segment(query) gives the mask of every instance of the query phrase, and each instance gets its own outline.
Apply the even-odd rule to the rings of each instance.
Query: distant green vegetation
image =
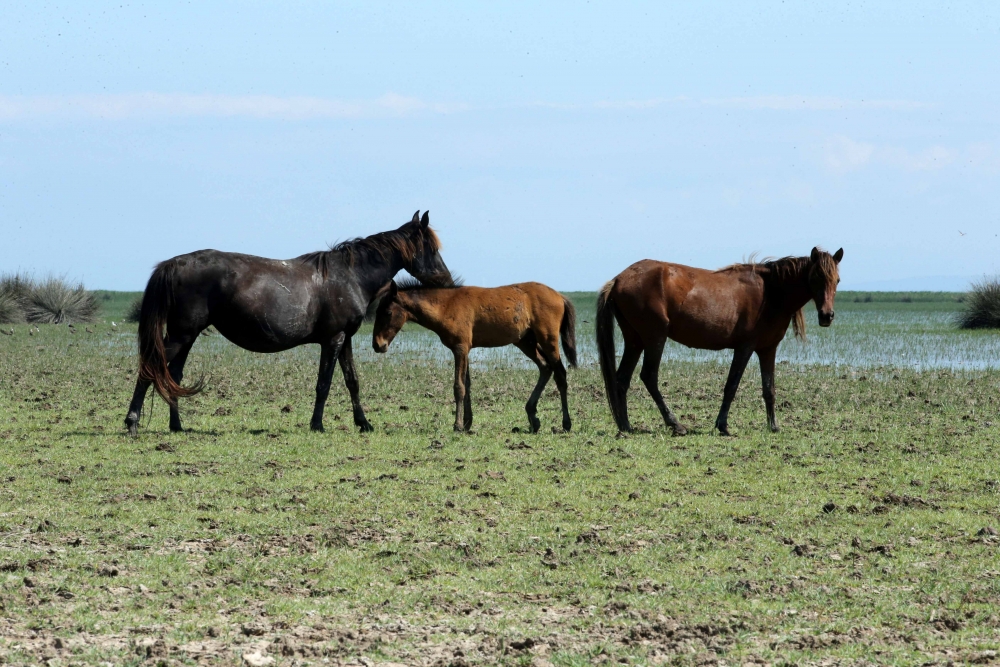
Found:
[[[96,290],[92,292],[100,306],[100,316],[103,320],[120,322],[125,320],[130,307],[136,299],[141,299],[143,292],[131,292],[100,290]]]

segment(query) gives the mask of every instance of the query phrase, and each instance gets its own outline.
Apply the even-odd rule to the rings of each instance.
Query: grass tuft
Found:
[[[1000,328],[1000,276],[990,278],[985,278],[981,281],[973,283],[964,303],[964,307],[958,316],[958,325],[965,329],[990,328]]]
[[[24,321],[23,303],[25,298],[33,286],[33,282],[29,276],[20,273],[0,275],[0,323],[16,323]]]
[[[32,287],[22,300],[24,317],[28,322],[52,324],[84,322],[90,322],[94,320],[99,307],[97,299],[80,284],[74,288],[61,278],[50,277]]]

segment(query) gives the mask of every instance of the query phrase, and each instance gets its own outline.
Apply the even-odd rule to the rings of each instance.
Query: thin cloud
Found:
[[[32,96],[0,96],[0,120],[22,120],[44,118],[91,118],[112,120],[157,117],[239,117],[283,120],[344,119],[387,116],[403,116],[421,113],[452,113],[465,110],[467,106],[430,103],[414,98],[391,93],[373,100],[349,101],[301,96],[284,97],[268,95],[235,95],[137,93],[133,94]]]
[[[714,106],[753,110],[801,111],[828,111],[874,109],[896,110],[900,111],[926,109],[934,106],[926,103],[903,100],[871,100],[818,96],[752,96],[748,97],[739,97],[704,99],[700,102],[706,106]]]
[[[979,144],[971,146],[966,151],[939,145],[933,145],[920,150],[913,150],[895,146],[881,145],[855,140],[845,136],[837,136],[826,140],[822,150],[822,160],[829,169],[837,173],[845,173],[862,169],[872,165],[885,165],[909,171],[931,171],[945,168],[953,164],[962,162],[977,166],[984,166],[986,162],[978,158],[990,152],[989,144]]]

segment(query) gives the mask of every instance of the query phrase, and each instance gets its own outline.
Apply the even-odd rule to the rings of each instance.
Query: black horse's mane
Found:
[[[360,237],[343,241],[333,246],[328,250],[308,253],[295,258],[298,261],[310,265],[320,272],[324,278],[328,275],[331,259],[337,256],[342,257],[349,266],[353,266],[359,261],[374,257],[386,261],[394,252],[398,252],[405,261],[410,262],[417,255],[424,251],[426,243],[430,243],[433,250],[440,249],[440,241],[433,229],[426,227],[426,235],[418,228],[415,234],[413,228],[407,229],[408,224],[401,228],[379,233],[366,237]]]
[[[452,289],[458,288],[464,285],[463,279],[459,276],[453,276],[453,284],[445,286],[429,286],[422,283],[415,278],[409,277],[398,279],[394,281],[399,292],[412,292],[425,290]]]

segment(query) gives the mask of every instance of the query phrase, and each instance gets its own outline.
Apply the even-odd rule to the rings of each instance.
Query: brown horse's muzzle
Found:
[[[832,310],[829,311],[820,311],[818,314],[818,318],[819,326],[824,327],[829,327],[832,323],[836,313]]]
[[[377,339],[373,339],[373,343],[372,344],[373,348],[376,353],[386,353],[389,347],[389,343],[384,341],[378,341]]]

